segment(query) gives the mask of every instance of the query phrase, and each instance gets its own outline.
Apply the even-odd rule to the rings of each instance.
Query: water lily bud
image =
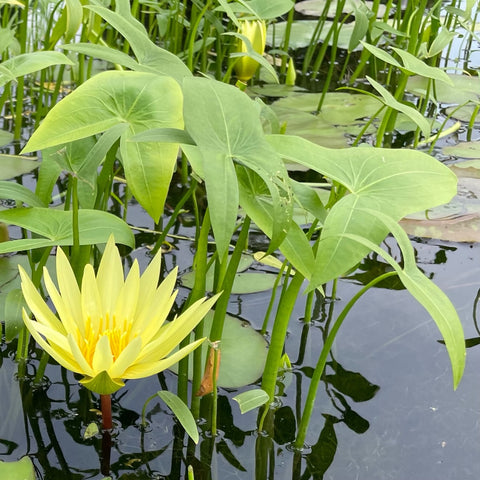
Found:
[[[295,85],[296,77],[296,72],[293,60],[290,56],[286,75],[285,85],[293,86]]]
[[[254,51],[261,55],[264,53],[266,38],[266,25],[264,20],[255,20],[251,21],[245,20],[240,20],[240,27],[238,32],[248,38],[252,45]],[[237,61],[235,65],[235,71],[239,79],[245,82],[252,78],[258,67],[258,62],[248,56],[242,56]],[[246,44],[239,38],[237,46],[237,52],[247,52],[248,50]]]

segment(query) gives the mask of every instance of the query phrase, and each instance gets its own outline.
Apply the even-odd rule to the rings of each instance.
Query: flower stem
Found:
[[[113,425],[112,422],[111,399],[111,394],[104,395],[100,395],[101,402],[102,420],[102,424],[103,430],[111,430]]]

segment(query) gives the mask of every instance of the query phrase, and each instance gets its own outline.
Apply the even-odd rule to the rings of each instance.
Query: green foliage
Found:
[[[116,132],[120,135],[120,152],[126,178],[132,192],[156,222],[162,213],[165,200],[176,160],[178,145],[165,143],[160,149],[157,144],[128,142],[131,137],[147,128],[177,128],[183,126],[182,111],[182,98],[179,86],[171,77],[159,76],[150,73],[136,72],[111,72],[100,73],[83,84],[53,108],[43,123],[34,133],[25,147],[24,152],[32,151],[71,142],[104,132],[123,123],[129,127]],[[91,176],[95,174],[94,166],[100,163],[102,156],[97,154],[93,159],[85,155],[86,169],[82,161],[78,168]],[[93,182],[87,178],[84,182],[93,186]],[[67,168],[64,164],[64,169],[76,171],[73,166]],[[50,135],[52,130],[56,132],[55,136]]]
[[[358,148],[333,149],[318,145],[335,136],[336,145],[346,146],[345,132],[369,136],[377,124],[376,146],[387,146],[404,116],[413,122],[413,146],[442,134],[425,114],[437,102],[468,103],[466,111],[458,110],[473,126],[478,110],[478,80],[448,75],[439,66],[441,52],[454,42],[456,22],[472,24],[473,2],[467,2],[465,10],[446,8],[448,19],[440,27],[439,4],[425,15],[427,1],[410,2],[387,21],[392,3],[302,2],[295,9],[319,20],[294,20],[292,0],[191,1],[188,18],[182,8],[189,2],[176,2],[176,8],[164,8],[163,2],[141,3],[116,0],[114,10],[99,2],[83,5],[77,0],[67,0],[51,18],[44,45],[51,50],[61,41],[69,57],[53,50],[27,52],[28,9],[18,12],[18,40],[14,42],[12,23],[0,30],[1,53],[5,59],[0,65],[1,106],[15,104],[15,138],[20,138],[25,88],[24,76],[36,74],[38,95],[36,130],[21,153],[42,151],[35,194],[23,186],[8,180],[38,168],[40,162],[20,156],[1,155],[0,199],[15,200],[16,207],[0,211],[0,222],[21,227],[26,232],[22,238],[0,242],[0,254],[29,250],[28,263],[37,287],[51,247],[70,246],[72,263],[80,265],[91,260],[91,245],[103,244],[113,232],[116,241],[132,248],[136,245],[131,228],[125,221],[129,196],[133,195],[155,223],[160,223],[180,151],[182,155],[182,182],[187,183],[189,173],[194,180],[169,220],[155,248],[160,246],[184,204],[191,199],[196,226],[195,271],[182,277],[184,285],[193,288],[187,304],[203,296],[206,290],[226,292],[198,332],[199,338],[210,333],[222,352],[218,381],[212,373],[214,385],[236,388],[256,381],[263,372],[262,389],[249,390],[235,397],[243,413],[266,404],[260,427],[275,396],[289,320],[303,288],[311,293],[349,273],[370,251],[382,255],[414,298],[431,314],[444,340],[452,367],[454,388],[459,384],[465,361],[465,347],[460,319],[447,296],[417,268],[411,243],[398,223],[404,216],[448,202],[456,192],[456,176],[440,162],[414,149]],[[271,78],[292,82],[294,49],[306,46],[302,68],[313,80],[322,77],[322,94],[292,95],[269,108],[228,83],[237,56],[247,55],[256,59]],[[253,293],[263,289],[273,289],[269,310],[278,303],[268,354],[264,337],[226,314],[229,293]],[[26,258],[0,258],[0,304],[6,317],[5,336],[9,342],[22,330],[21,311],[23,304],[12,268]],[[287,274],[239,273],[251,223],[270,240],[267,254],[279,251]],[[188,363],[179,369],[179,396],[167,391],[157,392],[195,442],[199,440],[196,423],[186,404],[186,379],[190,375],[198,385],[201,367],[208,362],[207,347],[198,351],[190,373]],[[318,349],[320,354],[297,436],[297,446],[302,446],[319,382],[338,328],[359,297],[388,273],[374,279],[349,302]],[[244,54],[233,51],[239,19],[271,20],[268,32],[272,59],[254,52],[250,44]],[[351,55],[359,55],[358,65],[348,81],[360,78],[362,97],[331,92],[338,48],[345,48],[347,57],[338,82],[346,81]],[[328,419],[310,460],[327,444],[326,469],[332,460],[337,443],[332,418]],[[295,182],[288,173],[287,162],[321,175],[322,184]],[[68,183],[63,209],[49,207],[56,182],[67,177]],[[379,246],[389,233],[394,236],[403,255],[401,264]],[[58,103],[64,72],[70,73],[75,89]],[[114,178],[123,175],[126,193],[123,201],[112,189]],[[116,69],[91,75],[96,60],[107,62]],[[207,208],[199,207],[197,182],[205,184]],[[124,208],[121,216],[106,212],[113,200]],[[54,80],[53,93],[46,95],[48,79]],[[208,245],[210,225],[215,242],[214,248]],[[2,132],[0,143],[10,142],[10,137]],[[283,287],[277,303],[275,297],[279,284]],[[0,469],[21,467],[0,463]],[[306,138],[281,134],[286,130]],[[343,121],[348,106],[351,119]],[[212,401],[215,418],[216,390]],[[326,66],[327,46],[331,56]],[[405,91],[415,94],[405,100]],[[18,82],[15,95],[11,84]]]
[[[72,229],[72,212],[45,208],[34,207],[32,208],[17,208],[0,211],[0,220],[7,224],[19,226],[42,237],[34,236],[30,238],[21,239],[0,243],[0,254],[46,247],[61,246],[69,246],[74,244]],[[79,213],[80,233],[80,245],[88,245],[106,243],[112,233],[115,237],[116,242],[134,247],[134,239],[131,230],[123,220],[107,212],[95,210],[81,209]]]
[[[265,404],[269,399],[269,397],[267,393],[261,389],[253,389],[241,393],[233,398],[239,405],[242,414],[246,413]]]
[[[36,478],[33,464],[28,456],[24,456],[21,460],[14,462],[8,462],[0,461],[0,474],[3,478],[11,480],[35,480]]]

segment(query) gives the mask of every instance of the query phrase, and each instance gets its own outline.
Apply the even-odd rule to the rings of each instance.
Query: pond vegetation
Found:
[[[475,136],[480,106],[479,80],[470,55],[478,41],[478,2],[417,0],[410,2],[292,0],[94,1],[4,1],[0,2],[0,108],[2,116],[0,167],[0,309],[3,329],[0,380],[8,397],[0,439],[0,474],[9,478],[190,478],[327,478],[337,453],[339,423],[360,435],[370,429],[367,421],[351,405],[371,401],[381,388],[356,370],[343,367],[333,348],[342,324],[367,296],[388,304],[392,291],[406,290],[401,309],[409,313],[417,301],[437,325],[430,338],[450,364],[450,385],[457,389],[465,369],[466,347],[475,346],[477,337],[466,339],[457,309],[419,259],[420,243],[426,238],[456,242],[478,242],[478,147]],[[371,468],[353,478],[415,478],[409,473]],[[433,263],[440,264],[450,246],[446,243]],[[318,409],[321,401],[333,406],[328,412]]]

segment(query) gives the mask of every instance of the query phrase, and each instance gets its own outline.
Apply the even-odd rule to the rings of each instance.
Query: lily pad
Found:
[[[27,158],[22,156],[14,155],[0,154],[0,180],[7,180],[30,172],[34,170],[39,167],[40,163],[39,161]]]
[[[461,177],[480,178],[480,160],[467,160],[454,164],[450,166],[451,170],[458,176],[456,177]],[[480,158],[480,154],[479,156],[476,158]]]
[[[247,294],[260,292],[272,289],[275,283],[277,276],[269,273],[259,273],[248,272],[244,273],[238,273],[236,274],[232,289],[232,294]],[[181,281],[183,285],[189,288],[193,288],[195,277],[195,272],[189,272],[181,276]],[[214,274],[212,270],[208,270],[206,277],[206,287],[207,291],[213,291],[213,278]]]
[[[447,155],[453,155],[457,157],[472,159],[480,159],[480,142],[462,142],[456,145],[443,147],[442,152]],[[472,168],[476,173],[477,169],[477,164],[468,163],[467,165],[463,165],[467,162],[462,162],[456,166],[457,169]]]
[[[337,92],[330,92],[325,95],[321,110],[317,115],[327,123],[331,125],[348,125],[364,123],[359,121],[365,118],[373,116],[379,109],[383,105],[380,101],[368,95]],[[309,113],[313,113],[316,111],[321,98],[321,93],[296,93],[284,98],[280,99],[273,104],[273,108],[280,108],[298,110]]]
[[[475,118],[474,123],[480,123],[480,111],[475,111],[477,106],[475,105],[466,105],[459,108],[455,106],[449,107],[445,110],[446,114],[450,116],[455,119],[468,123],[471,119],[475,113]]]
[[[375,115],[381,106],[381,102],[367,95],[335,92],[330,92],[326,94],[320,113],[315,113],[322,94],[302,93],[294,93],[287,97],[278,100],[272,104],[272,108],[279,118],[280,123],[286,123],[286,133],[300,136],[320,145],[331,148],[342,148],[348,146],[348,136],[356,137],[364,126],[364,118]],[[365,133],[370,134],[375,131],[374,125],[370,125]]]
[[[295,92],[307,91],[303,88],[298,86],[293,85],[277,84],[270,84],[257,85],[250,87],[246,90],[248,94],[253,94],[253,96],[259,96],[270,97],[275,98],[286,97]]]
[[[247,294],[260,292],[272,289],[276,280],[276,275],[264,272],[249,272],[241,273],[246,270],[256,261],[252,255],[242,254],[232,289],[232,294]],[[188,288],[193,288],[195,279],[195,271],[184,273],[180,278],[182,285]],[[206,291],[213,291],[214,271],[212,267],[207,271],[206,278]]]
[[[295,4],[295,10],[303,15],[310,16],[321,16],[324,10],[327,0],[306,0]],[[346,0],[343,10],[343,13],[349,14],[353,14],[355,10],[355,7],[359,7],[363,5],[367,6],[369,10],[372,10],[373,4],[374,2],[370,1]],[[338,0],[328,0],[328,7],[327,18],[334,18],[335,16]],[[380,4],[378,7],[377,18],[383,18],[386,10],[385,5]]]
[[[475,160],[458,163],[451,167],[459,177],[458,184],[458,193],[448,204],[423,212],[416,213],[401,220],[400,224],[408,234],[420,237],[431,238],[448,241],[463,242],[480,242],[480,160]]]
[[[220,349],[221,353],[219,373],[217,385],[223,388],[238,388],[253,383],[261,376],[263,372],[267,354],[267,343],[263,336],[250,326],[248,322],[239,319],[226,314],[222,339],[220,343]],[[212,324],[214,313],[209,311],[204,320],[204,331],[209,332]],[[204,364],[207,354],[208,346],[205,342],[202,346],[202,361]],[[189,358],[189,378],[191,379],[193,375],[192,370],[192,355]],[[177,372],[177,365],[174,365],[173,371]]]
[[[308,47],[311,44],[318,21],[316,20],[301,20],[292,22],[289,43],[289,48],[295,49]],[[282,46],[284,41],[287,22],[279,22],[268,26],[267,33],[266,43],[271,46],[278,48]],[[348,24],[344,24],[340,30],[337,43],[337,47],[348,50],[350,41],[354,28],[354,22]],[[324,41],[328,32],[332,26],[332,22],[326,21],[318,39],[318,44]],[[333,37],[332,35],[328,43],[331,44]]]
[[[327,123],[323,118],[298,110],[292,110],[275,107],[274,110],[278,117],[281,124],[285,124],[285,133],[292,135],[297,135],[317,144],[331,148],[343,148],[348,146],[348,141],[345,135],[345,129]]]
[[[453,87],[442,82],[435,82],[436,100],[441,103],[452,104],[462,104],[470,101],[477,102],[480,97],[480,78],[463,75],[453,74],[448,74],[454,85]],[[419,96],[425,96],[428,84],[428,78],[417,76],[413,76],[408,79],[406,91]]]

